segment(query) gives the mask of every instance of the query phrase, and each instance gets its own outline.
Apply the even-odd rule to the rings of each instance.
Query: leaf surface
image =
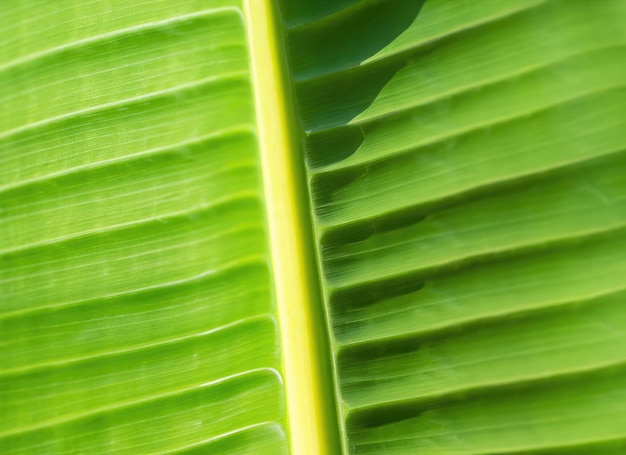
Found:
[[[61,6],[47,2],[25,1],[4,5],[0,60],[0,98],[5,115],[0,118],[0,256],[1,313],[0,318],[0,445],[3,453],[121,453],[190,452],[275,454],[287,452],[285,405],[277,324],[246,32],[241,7],[238,1],[180,2],[66,2]]]
[[[343,2],[314,16],[307,7],[285,0],[293,17],[286,29],[292,79],[302,126],[332,345],[346,452],[380,454],[572,453],[621,453],[626,433],[624,324],[626,224],[626,120],[624,2],[563,0],[395,2]]]
[[[0,443],[1,453],[119,453],[314,454],[332,451],[339,431],[345,454],[622,454],[626,448],[626,261],[626,65],[626,4],[621,0],[201,0],[77,1],[16,0],[3,5],[0,26]],[[336,400],[339,427],[331,415]]]

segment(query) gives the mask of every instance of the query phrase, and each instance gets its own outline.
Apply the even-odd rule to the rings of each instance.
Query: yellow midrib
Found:
[[[252,70],[263,175],[280,330],[291,450],[294,455],[322,455],[339,453],[338,428],[323,315],[316,272],[315,254],[312,239],[304,165],[299,149],[300,135],[290,97],[289,82],[283,62],[284,52],[273,0],[246,0],[244,4],[252,66]]]

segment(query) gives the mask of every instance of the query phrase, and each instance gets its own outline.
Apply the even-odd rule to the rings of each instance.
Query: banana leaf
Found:
[[[4,0],[0,6],[0,448],[1,454],[131,453],[248,454],[622,454],[626,449],[626,213],[626,3],[622,0],[219,0],[88,1]]]

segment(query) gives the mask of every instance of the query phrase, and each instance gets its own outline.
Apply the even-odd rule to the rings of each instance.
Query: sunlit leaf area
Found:
[[[0,0],[0,454],[29,454],[470,455],[617,455],[626,453],[626,4],[625,0]]]

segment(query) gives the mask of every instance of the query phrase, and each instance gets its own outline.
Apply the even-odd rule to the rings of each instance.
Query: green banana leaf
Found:
[[[626,26],[626,2],[619,0],[0,0],[0,454],[164,453],[215,454],[621,454],[626,452]]]

